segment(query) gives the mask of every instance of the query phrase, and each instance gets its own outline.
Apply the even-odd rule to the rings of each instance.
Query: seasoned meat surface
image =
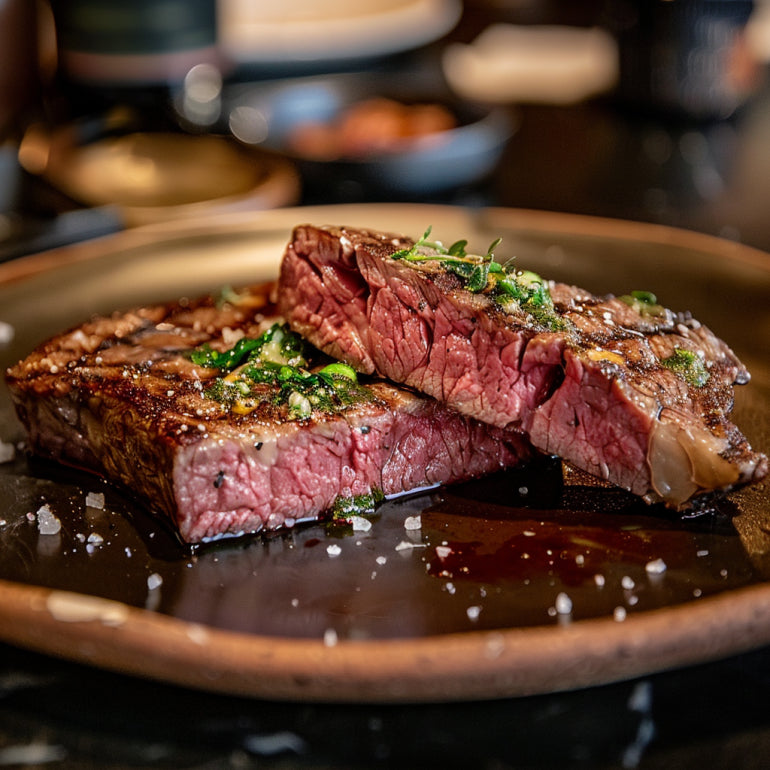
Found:
[[[424,392],[459,412],[498,427],[522,431],[535,447],[654,502],[662,501],[672,507],[686,507],[701,493],[729,490],[765,477],[768,468],[767,457],[754,451],[730,418],[734,385],[749,381],[749,373],[727,345],[691,316],[661,308],[652,297],[599,297],[579,288],[505,270],[488,259],[467,256],[460,259],[405,237],[345,227],[304,225],[296,228],[282,260],[278,308],[293,328],[319,348],[365,373],[376,373]]]
[[[7,372],[7,379],[20,419],[27,428],[33,449],[42,455],[91,470],[125,486],[145,500],[150,509],[166,515],[185,541],[195,543],[225,536],[271,530],[323,515],[337,502],[378,493],[389,495],[422,487],[467,479],[516,465],[533,454],[521,433],[489,426],[452,411],[432,399],[376,379],[361,380],[357,399],[329,411],[317,409],[302,396],[280,400],[276,383],[257,379],[244,399],[223,401],[211,392],[231,375],[191,360],[191,350],[227,351],[241,340],[256,339],[279,321],[267,285],[245,290],[221,305],[212,298],[143,308],[94,319],[46,342]],[[311,349],[308,370],[329,362]],[[275,366],[276,376],[284,376],[286,367]]]

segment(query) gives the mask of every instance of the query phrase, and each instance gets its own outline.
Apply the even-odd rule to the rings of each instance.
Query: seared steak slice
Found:
[[[209,352],[231,350],[240,338],[255,340],[274,324],[275,307],[268,302],[269,287],[256,287],[220,306],[212,299],[146,308],[93,320],[48,341],[7,372],[7,379],[20,419],[28,430],[32,448],[42,455],[91,470],[126,486],[146,501],[150,509],[165,513],[186,542],[194,543],[220,537],[275,529],[324,514],[337,502],[369,502],[372,493],[389,495],[425,486],[458,481],[518,464],[532,453],[521,434],[484,425],[413,392],[379,381],[358,385],[331,366],[326,395],[340,402],[318,409],[311,401],[316,395],[292,390],[291,377],[299,373],[312,384],[306,369],[274,364],[271,370],[278,379],[238,380],[236,375],[190,359],[193,348],[205,358]],[[280,348],[273,341],[268,360]]]
[[[279,309],[293,328],[319,348],[366,373],[376,373],[418,389],[462,413],[499,427],[524,431],[536,448],[563,458],[578,467],[655,502],[681,507],[700,493],[734,488],[767,475],[767,457],[754,452],[728,417],[733,401],[733,384],[748,382],[749,374],[727,345],[689,315],[673,313],[657,305],[653,296],[599,297],[576,287],[550,282],[483,258],[465,254],[463,250],[380,233],[349,228],[297,226],[285,254],[280,273]]]

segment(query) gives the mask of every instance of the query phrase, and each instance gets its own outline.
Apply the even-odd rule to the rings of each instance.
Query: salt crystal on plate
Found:
[[[421,529],[421,515],[416,515],[407,517],[404,522],[404,528],[407,530],[417,530]]]
[[[16,452],[15,448],[13,444],[4,442],[0,439],[0,464],[12,462],[15,458]]]
[[[352,516],[350,520],[354,531],[364,532],[368,532],[372,527],[372,523],[367,519],[363,517],[357,516]]]
[[[338,636],[336,632],[333,628],[328,628],[324,633],[323,641],[325,646],[330,647],[335,646],[338,641]]]
[[[0,345],[7,345],[14,339],[15,333],[14,327],[10,324],[4,321],[0,321]]]
[[[479,606],[471,606],[467,608],[466,613],[469,619],[473,621],[477,620],[480,614],[482,608]]]
[[[566,615],[572,613],[572,600],[566,593],[560,592],[556,597],[555,604],[555,608],[558,614]]]
[[[451,547],[441,545],[443,546],[436,546],[435,550],[437,555],[440,560],[444,560],[453,552]]]
[[[38,526],[38,530],[41,535],[54,535],[59,533],[61,529],[61,522],[51,511],[49,505],[42,505],[36,513]]]
[[[666,572],[667,566],[664,561],[660,558],[650,561],[645,565],[645,569],[648,574],[653,574],[657,575]]]
[[[105,497],[103,493],[93,492],[87,492],[85,503],[87,507],[98,509],[103,509],[105,504]]]
[[[332,544],[327,547],[327,554],[331,557],[335,557],[340,555],[342,551],[341,547],[336,544]]]
[[[100,545],[104,542],[104,538],[100,534],[96,533],[90,533],[87,539],[87,543],[95,545]]]
[[[161,576],[157,573],[152,573],[147,579],[147,583],[148,589],[152,591],[158,589],[162,584],[163,580]]]

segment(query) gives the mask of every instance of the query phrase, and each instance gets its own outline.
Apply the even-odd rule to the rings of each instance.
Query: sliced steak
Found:
[[[682,508],[703,492],[731,489],[767,475],[767,457],[754,451],[729,419],[733,401],[733,385],[749,382],[749,373],[726,344],[689,315],[671,313],[649,297],[598,297],[576,287],[544,281],[535,276],[452,249],[372,231],[305,225],[296,228],[281,265],[279,307],[293,328],[323,350],[365,373],[376,373],[418,389],[462,413],[502,428],[522,430],[537,448],[652,501]]]
[[[372,494],[390,495],[423,487],[471,478],[517,464],[532,454],[528,443],[519,433],[491,427],[453,412],[429,398],[381,381],[351,386],[354,396],[324,411],[296,390],[287,395],[274,381],[254,381],[249,394],[218,401],[215,388],[233,375],[191,360],[191,350],[226,351],[243,339],[256,339],[275,323],[275,307],[269,303],[269,287],[256,287],[220,306],[211,298],[147,308],[95,319],[48,341],[7,371],[7,379],[19,416],[28,431],[32,448],[41,455],[95,471],[135,492],[153,510],[165,513],[186,542],[195,543],[224,536],[276,529],[322,515],[337,503],[369,499]],[[282,384],[298,368],[277,365],[273,369]],[[346,376],[328,380],[344,389]]]

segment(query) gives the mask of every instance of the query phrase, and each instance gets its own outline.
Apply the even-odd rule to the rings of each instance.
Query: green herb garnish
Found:
[[[661,360],[661,364],[672,371],[683,379],[690,385],[694,387],[703,387],[707,382],[710,376],[706,368],[703,360],[697,353],[676,347],[673,354],[667,358]]]
[[[447,248],[439,241],[429,240],[432,228],[428,227],[424,233],[411,248],[399,250],[392,255],[393,259],[414,263],[428,261],[439,261],[446,271],[455,274],[462,280],[464,288],[473,293],[487,293],[507,311],[518,308],[530,314],[536,322],[552,330],[565,329],[568,323],[555,313],[553,302],[545,281],[535,273],[525,270],[517,270],[512,259],[502,264],[494,259],[494,253],[503,239],[499,238],[492,242],[484,255],[469,254],[466,249],[468,240],[457,241]]]
[[[661,316],[665,315],[665,308],[659,304],[656,295],[648,291],[635,290],[626,295],[621,296],[617,298],[631,307],[641,315],[654,316]]]
[[[315,372],[309,372],[305,342],[285,325],[275,324],[257,338],[242,338],[228,351],[218,352],[206,345],[191,352],[190,358],[195,364],[223,370],[224,376],[218,378],[203,392],[207,397],[225,404],[235,413],[248,414],[266,401],[274,405],[286,407],[289,419],[306,419],[316,410],[327,413],[337,412],[351,405],[371,398],[370,392],[358,384],[356,372],[349,366],[340,362],[334,362]]]
[[[365,516],[375,514],[376,508],[385,500],[384,495],[380,489],[375,487],[368,493],[355,496],[345,497],[338,497],[330,509],[331,523],[342,524],[348,523],[353,516]]]

